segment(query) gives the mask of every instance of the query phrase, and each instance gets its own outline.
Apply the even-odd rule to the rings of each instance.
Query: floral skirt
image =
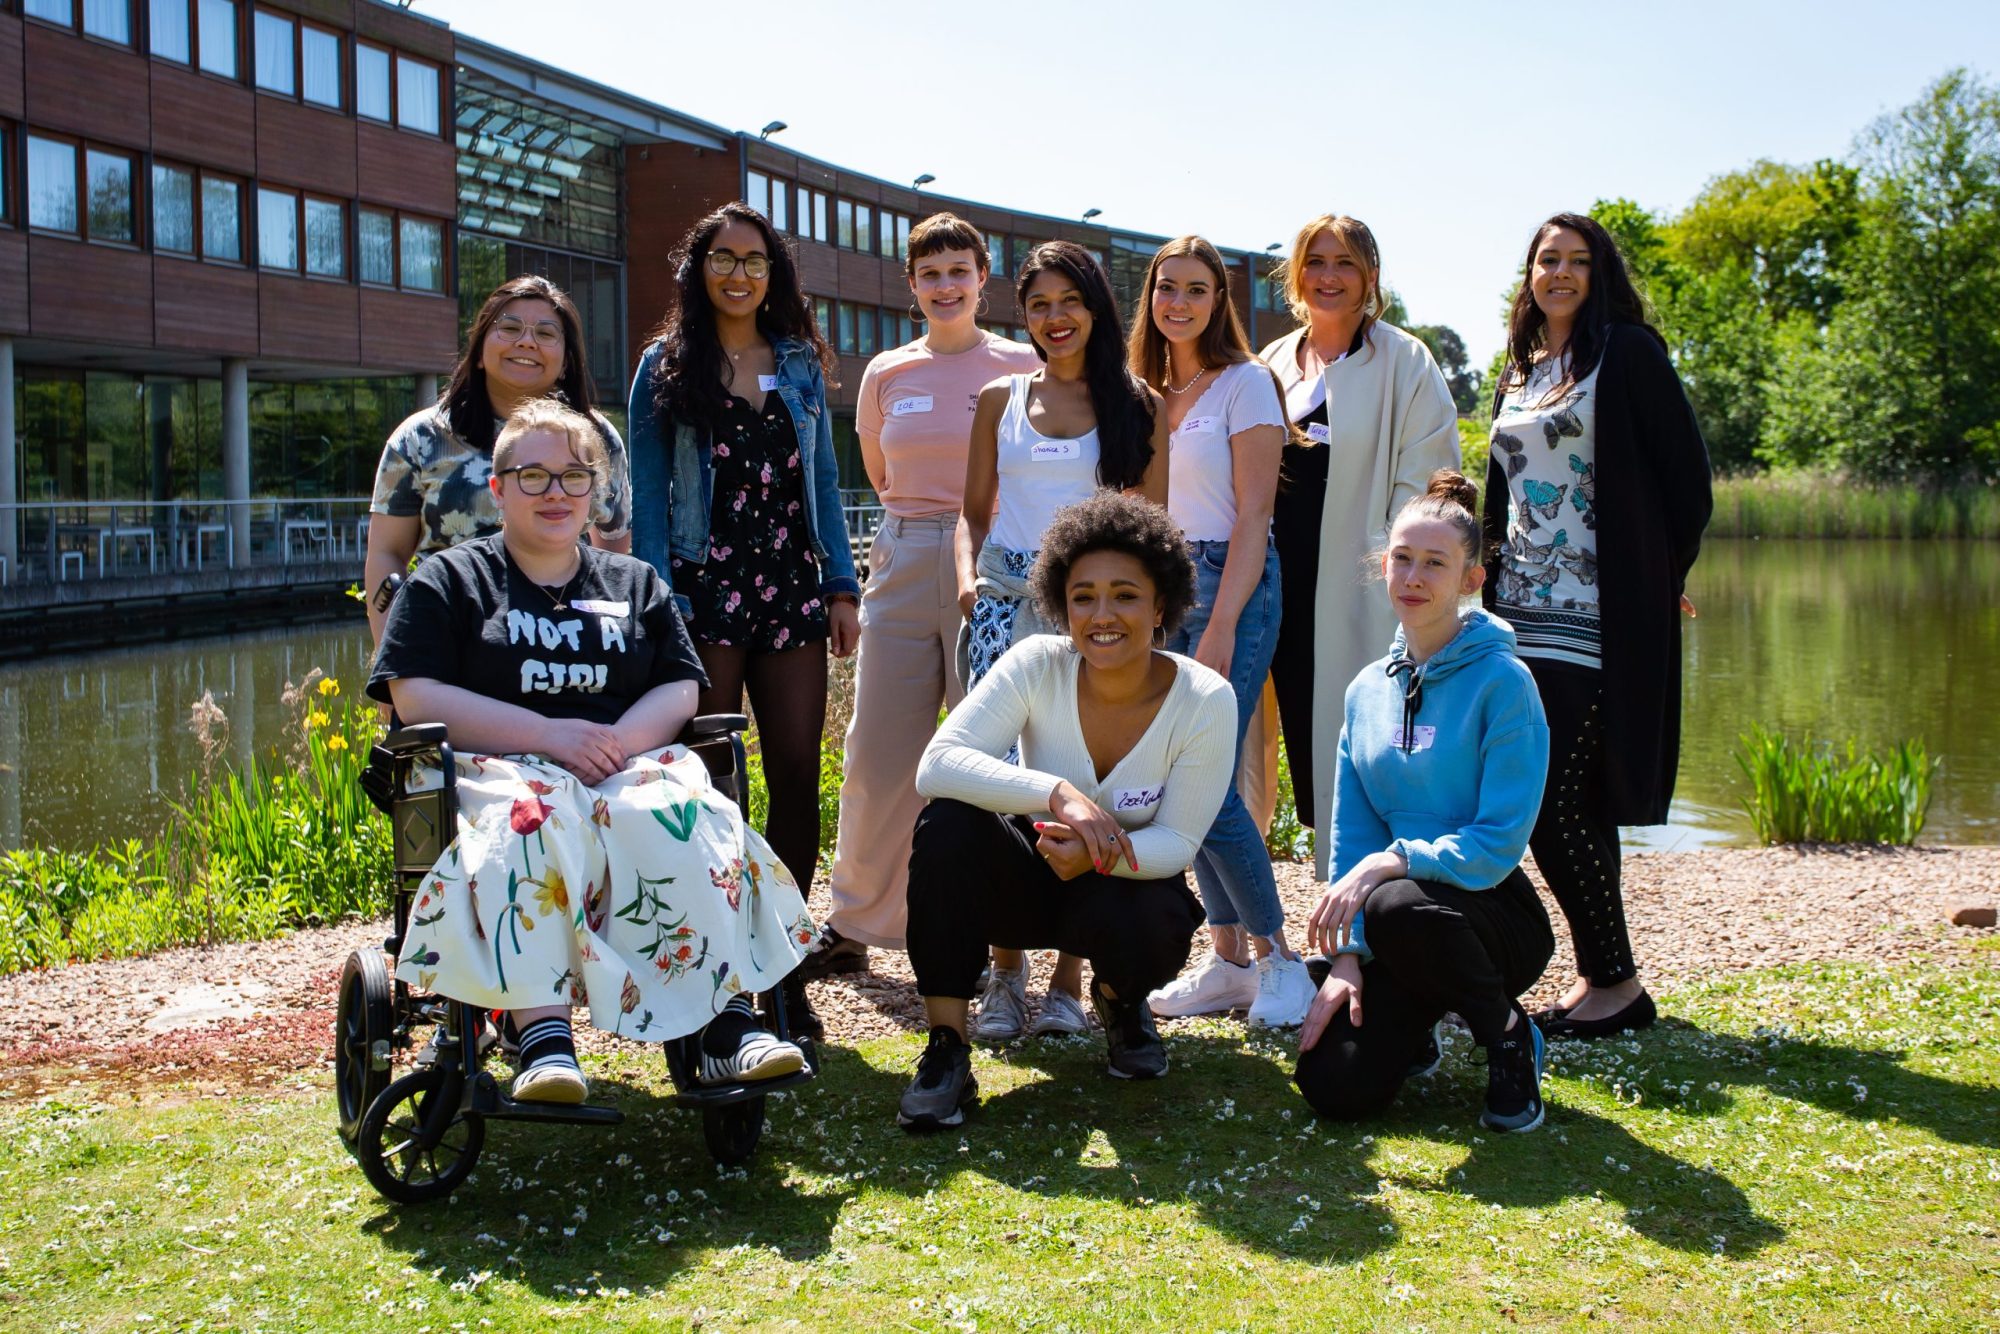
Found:
[[[667,1041],[703,1028],[737,993],[766,991],[793,970],[817,934],[793,877],[731,801],[714,789],[701,758],[677,745],[633,760],[596,788],[538,757],[457,755],[458,838],[428,874],[414,904],[397,970],[421,989],[484,1007],[518,1010],[565,1003],[589,1005],[591,1023],[606,1031],[647,1041]],[[441,776],[434,770],[414,777],[421,786],[436,787]]]

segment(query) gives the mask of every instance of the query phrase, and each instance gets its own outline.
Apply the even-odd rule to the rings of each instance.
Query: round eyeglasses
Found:
[[[765,256],[755,254],[745,257],[739,257],[727,251],[711,251],[705,260],[709,271],[718,276],[725,277],[732,275],[740,266],[747,277],[754,280],[765,278],[769,274],[770,262]]]
[[[558,474],[540,466],[529,465],[505,468],[499,471],[498,476],[514,475],[517,485],[522,493],[529,496],[541,496],[548,492],[552,482],[559,482],[562,492],[571,497],[583,497],[591,494],[597,482],[594,470],[582,467],[567,469]]]
[[[504,317],[494,321],[490,328],[490,336],[499,338],[508,343],[518,343],[524,334],[531,333],[537,345],[547,348],[560,347],[565,341],[563,329],[559,324],[549,321],[541,321],[530,325],[520,319],[512,317]]]

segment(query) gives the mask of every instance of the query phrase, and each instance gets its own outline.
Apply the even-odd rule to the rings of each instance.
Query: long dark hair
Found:
[[[1567,341],[1557,389],[1566,388],[1591,374],[1601,359],[1611,324],[1632,324],[1645,328],[1664,349],[1666,341],[1651,324],[1644,301],[1634,285],[1614,239],[1600,223],[1586,215],[1564,212],[1552,216],[1536,229],[1524,261],[1523,277],[1509,312],[1507,348],[1510,363],[1503,381],[1524,380],[1546,338],[1546,317],[1534,300],[1532,286],[1537,255],[1547,234],[1558,229],[1571,229],[1584,237],[1592,258],[1586,296]]]
[[[663,346],[653,388],[661,416],[706,427],[712,425],[727,404],[725,361],[703,275],[716,235],[731,221],[745,222],[759,229],[769,264],[767,295],[756,314],[757,331],[770,342],[786,336],[807,343],[824,371],[833,370],[833,356],[818,327],[800,283],[796,259],[790,245],[775,232],[762,214],[742,202],[729,201],[698,221],[671,255],[675,270],[675,303],[648,337]]]
[[[1106,488],[1121,490],[1139,486],[1152,459],[1153,403],[1147,387],[1127,368],[1124,331],[1113,293],[1102,267],[1089,252],[1074,242],[1058,240],[1039,244],[1028,255],[1017,276],[1017,302],[1024,311],[1030,286],[1043,271],[1054,269],[1068,277],[1082,296],[1093,325],[1084,349],[1085,379],[1096,420],[1100,449],[1097,481]],[[1035,352],[1046,363],[1047,353],[1037,342]]]
[[[573,302],[563,290],[540,275],[522,275],[500,284],[485,300],[468,329],[466,341],[440,400],[454,435],[477,450],[490,454],[497,429],[482,362],[483,346],[506,304],[518,299],[542,299],[553,307],[564,332],[564,355],[562,371],[547,395],[588,416],[595,408],[593,384],[587,363],[585,340],[581,319]]]

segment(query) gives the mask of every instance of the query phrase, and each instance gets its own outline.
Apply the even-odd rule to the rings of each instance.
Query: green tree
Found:
[[[1407,329],[1427,345],[1445,378],[1460,415],[1474,413],[1480,405],[1482,382],[1481,373],[1470,367],[1468,353],[1462,338],[1450,326],[1424,324],[1411,326]]]

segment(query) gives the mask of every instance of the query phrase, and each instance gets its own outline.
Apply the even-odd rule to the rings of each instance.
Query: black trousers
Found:
[[[1064,882],[1035,850],[1036,836],[1030,817],[1001,815],[956,800],[940,799],[927,804],[915,827],[909,867],[907,949],[921,996],[970,999],[991,946],[1018,949],[1058,949],[1089,960],[1096,976],[1121,998],[1138,999],[1176,977],[1187,960],[1192,935],[1205,916],[1182,876],[1152,880],[1126,879],[1090,872]]]
[[[1362,968],[1362,1023],[1357,1027],[1346,1008],[1329,1023],[1315,1047],[1301,1054],[1294,1080],[1314,1110],[1326,1118],[1355,1119],[1376,1114],[1392,1100],[1431,1027],[1449,1010],[1465,1019],[1479,1045],[1489,1045],[1503,1033],[1516,998],[1540,977],[1553,951],[1553,935],[1541,903],[1526,875],[1518,868],[1491,890],[1471,891],[1433,882],[1401,880],[1382,885],[1366,900],[1365,933],[1375,957]]]
[[[1601,791],[1604,763],[1602,727],[1602,671],[1570,664],[1530,658],[1525,660],[1538,686],[1550,729],[1550,768],[1543,803],[1529,842],[1535,861],[1570,926],[1578,973],[1594,986],[1611,986],[1637,975],[1622,897],[1622,861],[1618,827],[1599,814],[1594,795]]]

